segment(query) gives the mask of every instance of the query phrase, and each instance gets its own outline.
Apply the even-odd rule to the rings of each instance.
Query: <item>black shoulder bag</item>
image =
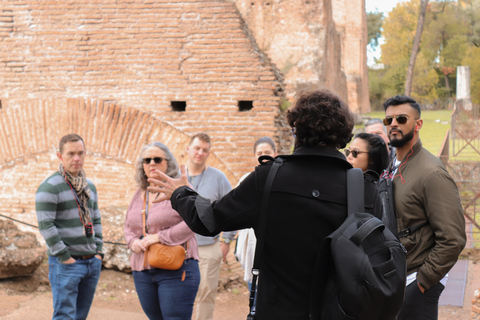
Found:
[[[279,168],[283,163],[283,158],[277,157],[274,162],[271,168],[267,177],[263,192],[262,200],[258,233],[257,237],[257,241],[252,272],[253,275],[249,301],[249,306],[250,310],[246,320],[254,320],[255,316],[254,305],[256,293],[257,280],[260,273],[261,262],[261,258],[263,254],[264,245],[265,241],[265,235],[268,211],[268,207],[271,188],[272,187],[274,178]]]

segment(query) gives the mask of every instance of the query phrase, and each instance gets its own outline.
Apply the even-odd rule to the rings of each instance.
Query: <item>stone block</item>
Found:
[[[46,256],[45,250],[37,240],[35,233],[20,231],[13,222],[2,218],[0,221],[0,279],[32,275],[41,264]]]

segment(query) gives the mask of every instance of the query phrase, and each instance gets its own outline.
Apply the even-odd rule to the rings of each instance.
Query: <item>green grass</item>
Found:
[[[422,111],[423,126],[420,132],[420,136],[423,146],[429,151],[437,157],[445,137],[446,133],[450,128],[451,122],[451,115],[452,111],[448,110],[435,110],[433,111]],[[384,112],[380,111],[368,113],[366,115],[372,118],[379,118],[383,119],[385,116]]]

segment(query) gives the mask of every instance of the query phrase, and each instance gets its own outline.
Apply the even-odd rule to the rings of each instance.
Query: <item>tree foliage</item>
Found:
[[[382,28],[384,17],[383,12],[371,12],[367,13],[367,32],[368,44],[373,47],[377,47],[379,44],[379,40],[382,34]]]
[[[421,103],[434,104],[454,97],[456,67],[460,65],[468,65],[471,69],[471,90],[474,101],[480,102],[480,0],[430,0],[425,17],[425,23],[413,76],[411,95]],[[411,0],[407,2],[400,2],[388,15],[384,20],[382,36],[386,39],[381,47],[382,55],[380,61],[386,66],[384,72],[376,73],[372,84],[375,94],[371,95],[371,99],[378,99],[381,94],[383,100],[395,94],[402,94],[405,89],[406,74],[414,40],[420,8],[421,0]]]
[[[469,66],[470,70],[471,80],[470,85],[472,102],[480,105],[480,47],[474,46],[470,46],[468,49],[462,62],[462,65]]]

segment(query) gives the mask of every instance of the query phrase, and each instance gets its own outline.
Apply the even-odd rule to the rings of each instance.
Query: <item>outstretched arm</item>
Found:
[[[172,193],[178,188],[182,186],[191,186],[188,182],[188,178],[186,172],[185,165],[181,165],[180,168],[181,173],[181,177],[177,179],[174,179],[168,176],[164,173],[160,171],[155,170],[154,174],[159,178],[149,178],[148,182],[152,185],[147,188],[149,191],[156,192],[160,194],[158,198],[153,201],[155,203],[167,200],[170,200]]]

